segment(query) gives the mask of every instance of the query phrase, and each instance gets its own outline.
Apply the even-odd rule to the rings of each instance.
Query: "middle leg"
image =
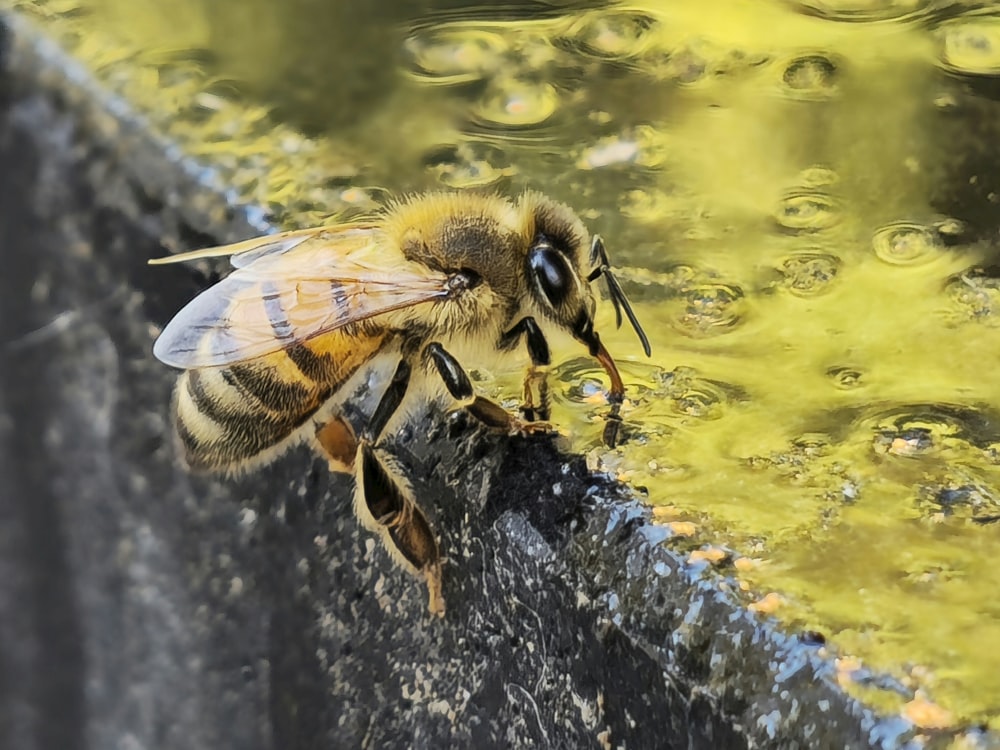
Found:
[[[450,394],[472,415],[489,427],[504,430],[511,434],[526,434],[550,431],[551,427],[546,422],[522,421],[495,402],[483,397],[476,395],[468,375],[456,358],[435,341],[425,347],[424,352],[436,368]]]

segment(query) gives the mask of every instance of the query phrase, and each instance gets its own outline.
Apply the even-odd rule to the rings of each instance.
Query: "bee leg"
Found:
[[[408,388],[411,374],[411,367],[407,359],[403,358],[399,362],[392,378],[369,421],[364,431],[364,439],[372,442],[376,442],[401,403]]]
[[[352,473],[357,450],[358,442],[351,425],[342,416],[338,415],[316,428],[315,439],[323,454],[327,458],[331,471],[342,473]]]
[[[509,330],[501,335],[498,345],[501,350],[509,350],[515,347],[523,335],[532,364],[524,376],[524,403],[521,409],[524,418],[530,421],[539,420],[544,421],[550,419],[550,410],[547,379],[547,369],[551,361],[549,348],[544,335],[533,317],[528,316],[522,319]],[[538,394],[537,407],[534,397],[535,388]]]
[[[505,430],[511,434],[541,432],[551,429],[545,422],[522,422],[498,404],[488,399],[476,395],[467,373],[458,361],[437,342],[431,342],[423,351],[431,359],[451,395],[462,404],[468,412],[489,427]]]
[[[377,450],[374,446],[404,398],[410,381],[411,366],[407,358],[402,358],[391,380],[363,432],[361,440],[354,443],[357,452],[352,461],[355,471],[354,510],[363,525],[380,535],[387,549],[398,564],[425,579],[429,595],[429,612],[442,617],[445,609],[442,593],[441,561],[438,545],[428,520],[415,501],[413,492],[403,473],[388,454]]]
[[[366,439],[359,443],[355,462],[356,469],[354,506],[357,516],[365,526],[381,536],[386,547],[397,563],[425,579],[429,594],[428,608],[431,614],[443,617],[445,608],[442,592],[441,559],[437,542],[426,517],[416,504],[411,487],[389,455],[377,451]]]

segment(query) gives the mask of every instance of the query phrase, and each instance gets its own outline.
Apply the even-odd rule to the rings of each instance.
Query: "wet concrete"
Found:
[[[158,326],[212,276],[203,268],[148,269],[147,258],[255,233],[248,217],[128,115],[128,103],[109,99],[47,40],[9,15],[0,42],[0,241],[5,267],[0,286],[0,744],[10,748],[604,747],[902,747],[914,736],[902,718],[880,718],[837,688],[832,665],[813,637],[781,634],[744,609],[724,578],[704,577],[663,546],[665,536],[627,489],[588,473],[581,458],[563,455],[549,438],[514,440],[490,434],[459,416],[424,415],[392,446],[427,506],[447,557],[444,621],[426,617],[424,588],[397,569],[350,513],[350,487],[303,450],[291,453],[271,468],[232,482],[189,476],[176,465],[166,408],[174,375],[149,353]]]

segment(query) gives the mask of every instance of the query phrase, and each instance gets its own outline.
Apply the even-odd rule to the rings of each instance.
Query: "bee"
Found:
[[[354,510],[362,524],[378,534],[396,561],[427,582],[430,613],[444,615],[439,545],[408,481],[380,442],[417,379],[438,378],[452,399],[485,425],[514,434],[548,429],[549,410],[545,371],[552,361],[544,329],[564,329],[585,346],[608,374],[610,411],[603,439],[612,446],[617,442],[624,387],[616,365],[594,328],[595,297],[590,284],[603,277],[621,326],[623,310],[649,356],[649,342],[613,273],[601,238],[590,236],[572,209],[533,191],[514,199],[463,193],[433,193],[401,200],[371,219],[283,233],[149,261],[155,265],[228,255],[235,270],[189,302],[163,329],[152,350],[159,360],[181,370],[172,405],[180,449],[191,469],[235,473],[266,463],[296,442],[308,441],[327,458],[333,470],[354,474]],[[505,353],[524,343],[530,362],[525,378],[525,403],[518,415],[477,394],[461,361],[478,361],[485,348]],[[343,413],[361,378],[380,362],[388,369],[394,361],[395,369],[366,425],[357,434]]]

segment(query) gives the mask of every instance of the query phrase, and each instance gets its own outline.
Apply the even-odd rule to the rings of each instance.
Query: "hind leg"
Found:
[[[410,366],[406,359],[402,359],[359,441],[347,421],[337,416],[316,430],[316,441],[329,462],[332,470],[353,473],[355,480],[354,510],[362,524],[379,535],[390,554],[398,564],[425,579],[429,596],[429,612],[442,617],[445,609],[442,594],[440,553],[436,539],[425,515],[418,505],[410,485],[391,456],[375,447],[379,437],[402,401],[409,384]]]
[[[425,579],[428,590],[428,609],[432,615],[443,616],[445,608],[442,592],[440,553],[437,542],[426,517],[415,501],[412,489],[390,456],[376,449],[366,441],[359,443],[356,461],[354,509],[358,517],[367,528],[379,534],[388,550],[398,564]]]
[[[358,442],[351,425],[341,416],[337,415],[316,429],[315,438],[319,448],[328,461],[330,470],[339,473],[353,473],[355,458],[357,452]]]

